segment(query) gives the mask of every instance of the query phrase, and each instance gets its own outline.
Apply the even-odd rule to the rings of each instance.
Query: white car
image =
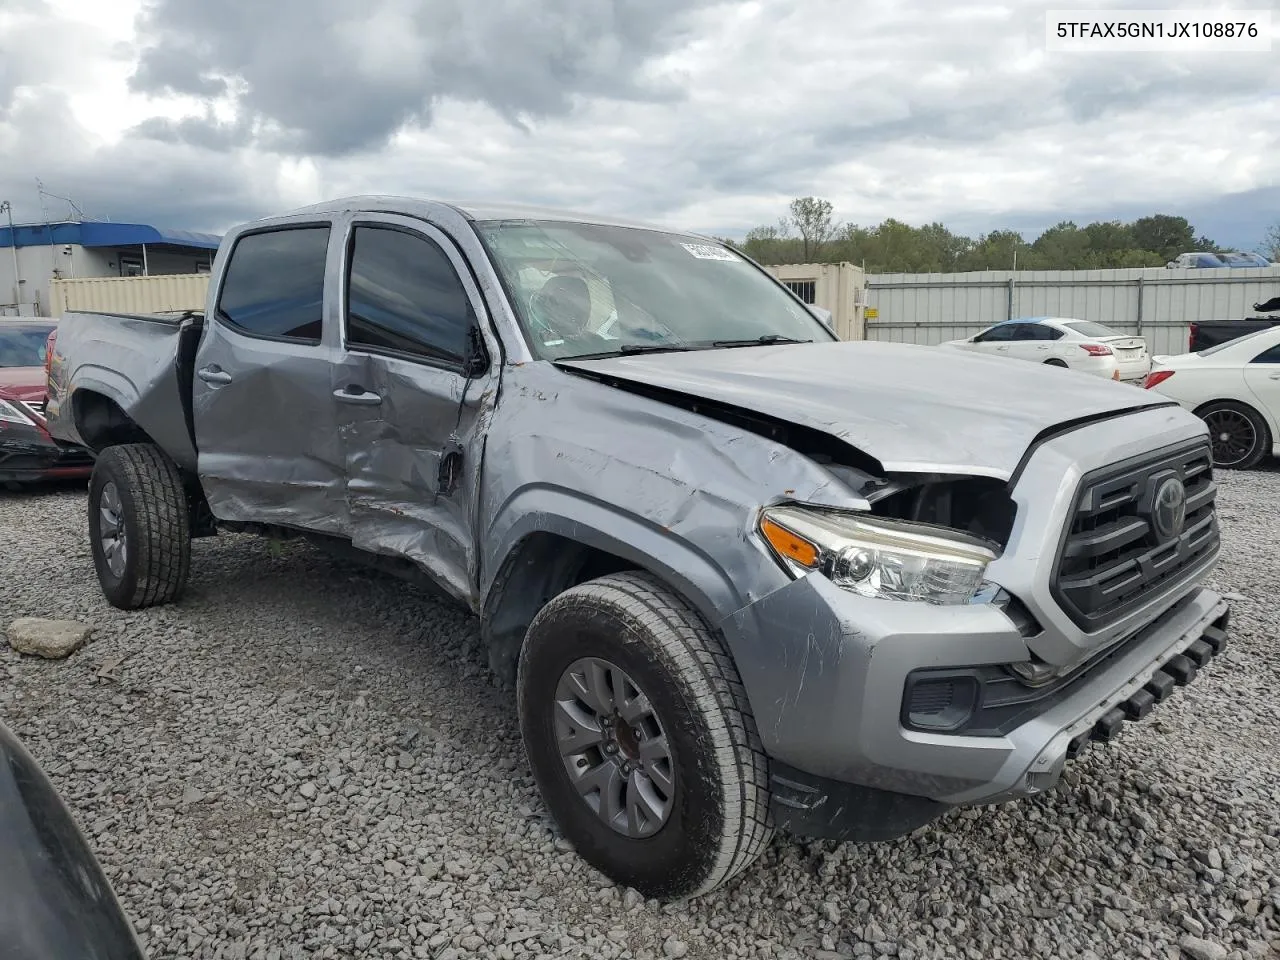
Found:
[[[1224,468],[1247,469],[1257,465],[1267,454],[1280,454],[1280,375],[1280,327],[1270,327],[1194,353],[1156,358],[1144,386],[1176,400],[1203,419],[1209,427],[1215,464]]]
[[[1151,361],[1144,338],[1122,334],[1094,321],[1056,317],[1034,317],[1001,322],[968,339],[951,341],[941,344],[944,348],[965,350],[993,356],[1003,356],[1061,367],[1137,384],[1143,381],[1150,369]]]

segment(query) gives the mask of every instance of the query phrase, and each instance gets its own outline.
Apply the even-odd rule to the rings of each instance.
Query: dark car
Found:
[[[87,478],[92,471],[93,457],[87,449],[52,439],[46,428],[45,409],[47,398],[49,342],[57,327],[57,321],[43,318],[0,319],[0,484],[10,485],[41,480]]]
[[[71,815],[39,766],[5,725],[0,722],[0,955],[9,960],[144,960],[144,954],[110,884]]]

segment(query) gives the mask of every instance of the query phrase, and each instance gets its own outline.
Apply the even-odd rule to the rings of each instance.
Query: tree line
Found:
[[[1222,252],[1221,246],[1200,235],[1186,218],[1160,213],[1127,222],[1115,221],[1095,222],[1080,226],[1071,221],[1060,222],[1030,241],[1014,230],[996,230],[974,238],[954,233],[939,222],[916,227],[892,218],[872,227],[835,222],[832,204],[820,198],[804,197],[792,200],[787,215],[775,225],[752,228],[742,240],[720,239],[763,264],[851,261],[874,273],[956,272],[990,270],[1054,270],[1161,267],[1181,253],[1193,251]],[[1280,226],[1273,228],[1261,252],[1280,255]]]

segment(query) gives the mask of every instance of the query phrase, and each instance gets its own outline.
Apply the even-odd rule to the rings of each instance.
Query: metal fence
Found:
[[[1187,351],[1189,324],[1198,320],[1238,318],[1251,314],[1252,305],[1280,294],[1280,267],[1252,269],[1147,269],[1079,271],[993,271],[977,273],[867,275],[866,339],[928,344],[969,337],[992,324],[1017,317],[1052,315],[1097,321],[1121,332],[1145,337],[1153,354],[1175,354]]]
[[[209,274],[175,274],[120,278],[84,278],[53,280],[50,285],[53,316],[61,316],[64,312],[80,310],[133,313],[151,313],[204,308],[209,279]]]

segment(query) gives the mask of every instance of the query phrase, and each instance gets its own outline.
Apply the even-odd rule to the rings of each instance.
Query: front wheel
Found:
[[[1265,421],[1257,411],[1247,405],[1230,401],[1220,401],[1208,405],[1196,411],[1209,428],[1214,465],[1227,469],[1250,469],[1256,466],[1269,451],[1271,444],[1270,432]]]
[[[182,479],[176,465],[154,444],[126,444],[108,447],[97,457],[89,484],[88,517],[91,551],[100,585],[109,603],[121,609],[137,609],[178,600],[185,586],[189,572],[190,550],[189,512]]]
[[[737,670],[720,639],[685,601],[646,573],[612,574],[572,588],[550,601],[533,620],[519,659],[517,690],[521,729],[535,780],[558,827],[582,857],[607,876],[653,897],[688,897],[710,891],[739,873],[759,856],[772,836],[767,763]]]

